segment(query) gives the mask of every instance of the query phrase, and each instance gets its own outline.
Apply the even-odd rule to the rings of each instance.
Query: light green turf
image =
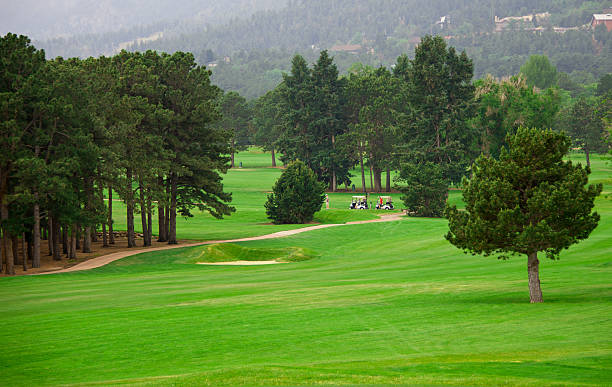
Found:
[[[442,239],[447,228],[445,220],[410,218],[395,222],[333,227],[284,238],[237,244],[237,248],[222,247],[222,252],[234,256],[262,249],[262,256],[298,248],[317,256],[310,260],[282,265],[238,267],[203,266],[188,263],[206,249],[198,247],[142,254],[87,272],[34,277],[0,278],[0,385],[50,385],[80,383],[200,386],[215,385],[419,384],[424,385],[612,385],[612,200],[601,198],[596,203],[603,220],[589,239],[563,253],[556,263],[542,258],[541,275],[545,304],[529,305],[525,257],[516,257],[508,261],[463,254]],[[594,161],[594,181],[604,181],[612,177],[612,170],[598,157]]]

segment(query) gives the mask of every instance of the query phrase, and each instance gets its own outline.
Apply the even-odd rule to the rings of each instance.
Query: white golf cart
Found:
[[[368,209],[367,198],[366,196],[353,196],[351,202],[350,209]]]
[[[376,209],[389,210],[393,210],[394,208],[391,196],[379,196],[377,201],[376,204]]]

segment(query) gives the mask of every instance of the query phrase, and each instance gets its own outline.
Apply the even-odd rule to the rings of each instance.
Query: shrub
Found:
[[[265,203],[266,213],[271,220],[276,224],[306,223],[312,220],[315,212],[319,211],[324,201],[325,189],[324,184],[319,182],[314,172],[302,162],[298,160],[290,164],[274,185],[272,194],[268,196],[267,202]]]

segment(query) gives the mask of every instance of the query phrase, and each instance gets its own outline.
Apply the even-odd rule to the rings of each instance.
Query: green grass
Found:
[[[525,257],[515,257],[508,261],[463,254],[442,239],[447,227],[445,220],[410,218],[395,222],[334,227],[299,234],[291,237],[210,247],[214,257],[270,258],[304,250],[312,259],[284,265],[233,267],[194,265],[206,248],[194,247],[136,255],[88,272],[0,279],[0,384],[9,386],[74,384],[209,385],[417,384],[422,385],[612,385],[612,200],[601,197],[596,203],[603,220],[589,239],[563,253],[559,262],[542,259],[541,275],[545,304],[529,305]],[[600,158],[595,157],[593,180],[607,182],[604,189],[610,191],[611,168]],[[451,198],[460,203],[460,197],[452,193]]]

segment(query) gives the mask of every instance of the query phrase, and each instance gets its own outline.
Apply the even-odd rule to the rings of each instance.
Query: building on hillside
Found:
[[[438,20],[435,24],[440,26],[440,29],[446,29],[449,27],[450,23],[450,17],[448,16],[442,16],[439,21]]]
[[[353,54],[357,54],[362,50],[362,46],[358,44],[353,44],[355,45],[335,45],[330,48],[330,51],[335,52],[347,52]]]
[[[513,16],[502,18],[495,16],[495,29],[497,32],[501,32],[509,27],[511,23],[518,23],[523,24],[528,23],[533,24],[535,18],[535,22],[541,22],[546,19],[550,18],[550,14],[551,13],[547,12],[535,14],[522,16]]]
[[[591,23],[592,27],[595,28],[600,24],[604,24],[609,32],[612,31],[612,13],[608,13],[606,14],[593,14],[592,20]]]

